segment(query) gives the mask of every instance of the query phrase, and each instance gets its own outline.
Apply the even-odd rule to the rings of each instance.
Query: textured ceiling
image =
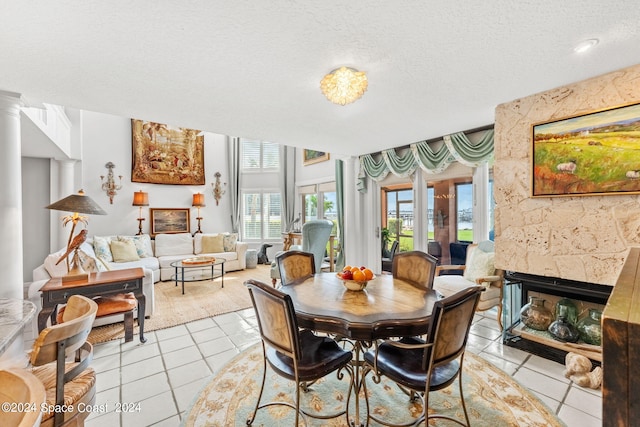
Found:
[[[23,94],[27,99],[95,111],[343,154],[363,154],[494,123],[494,108],[501,103],[640,63],[640,10],[635,1],[570,0],[506,1],[291,1],[279,0],[259,1],[94,1],[0,0],[0,89]],[[332,105],[318,90],[322,76],[343,64],[367,72],[370,87],[361,100],[347,106]],[[601,41],[589,54],[579,55],[572,50],[579,41],[596,37]]]

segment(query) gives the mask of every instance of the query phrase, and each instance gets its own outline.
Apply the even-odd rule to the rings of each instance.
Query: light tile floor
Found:
[[[237,354],[260,340],[253,309],[247,309],[170,328],[147,333],[148,342],[142,345],[136,340],[127,344],[122,340],[106,342],[95,345],[93,366],[97,373],[97,405],[104,405],[109,410],[103,413],[95,412],[87,419],[86,427],[119,426],[125,427],[158,426],[179,426],[182,416],[198,393],[216,371]],[[562,376],[564,366],[517,349],[502,345],[501,335],[494,317],[486,317],[479,314],[474,320],[467,348],[502,369],[528,388],[552,409],[569,426],[590,427],[601,426],[601,392],[578,387]],[[131,412],[115,412],[116,404]],[[486,316],[496,316],[491,312]]]

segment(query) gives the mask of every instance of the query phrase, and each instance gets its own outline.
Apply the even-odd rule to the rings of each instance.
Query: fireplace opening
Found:
[[[527,327],[521,322],[520,311],[529,301],[529,296],[536,296],[544,299],[546,308],[554,312],[556,302],[562,298],[568,298],[577,306],[579,318],[587,316],[592,307],[603,311],[613,287],[605,285],[541,276],[509,271],[505,275],[503,310],[503,343],[508,346],[520,349],[547,359],[564,364],[567,352],[575,352],[587,356],[597,365],[602,362],[602,348],[586,344],[581,340],[574,344],[567,343],[554,339],[552,335],[545,331],[537,331]]]

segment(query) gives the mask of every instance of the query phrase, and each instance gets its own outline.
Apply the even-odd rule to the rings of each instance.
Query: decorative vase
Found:
[[[577,307],[573,301],[565,297],[557,301],[555,308],[555,317],[557,320],[560,316],[560,311],[562,310],[566,311],[564,316],[566,321],[573,325],[577,325],[578,317],[578,311]]]
[[[579,321],[577,327],[580,333],[580,337],[585,343],[595,345],[601,345],[601,318],[602,312],[597,309],[593,308],[589,310],[589,315]]]
[[[563,342],[576,342],[580,338],[580,334],[576,326],[569,321],[567,315],[569,310],[567,306],[563,305],[556,305],[556,320],[551,323],[548,328],[548,332],[556,339]]]
[[[543,298],[533,296],[529,296],[529,303],[522,307],[520,314],[521,321],[528,327],[537,330],[546,331],[554,319],[553,313],[544,305],[545,301]]]

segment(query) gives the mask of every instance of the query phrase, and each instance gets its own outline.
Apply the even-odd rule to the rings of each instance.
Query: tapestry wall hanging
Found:
[[[204,160],[204,138],[199,130],[174,127],[164,124],[140,120],[132,119],[132,182],[160,184],[205,185]]]
[[[640,194],[640,104],[635,104],[534,125],[532,133],[533,144],[532,197]]]

